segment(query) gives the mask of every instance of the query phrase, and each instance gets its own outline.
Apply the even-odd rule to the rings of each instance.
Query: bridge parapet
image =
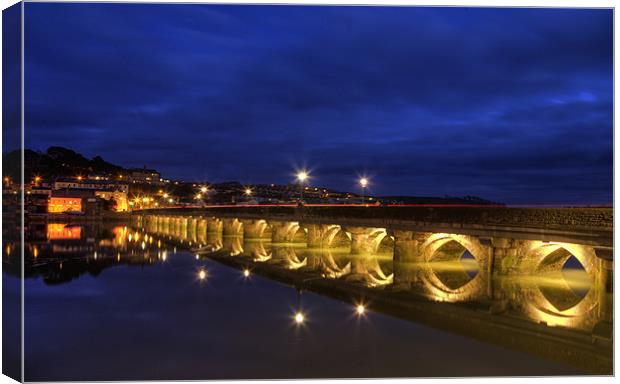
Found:
[[[503,237],[515,239],[572,242],[580,243],[609,248],[613,246],[613,208],[535,208],[475,207],[305,207],[301,208],[285,207],[239,207],[230,208],[173,208],[144,210],[133,213],[143,215],[204,215],[225,218],[231,217],[241,219],[260,219],[302,222],[308,224],[337,224],[343,226],[376,227],[388,230],[410,230],[416,232],[442,232],[491,237]]]

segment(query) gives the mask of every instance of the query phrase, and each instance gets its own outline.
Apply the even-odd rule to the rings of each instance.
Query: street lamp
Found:
[[[308,175],[307,171],[299,171],[296,176],[297,176],[297,179],[300,183],[300,202],[303,203],[303,196],[304,182],[308,179],[309,175]]]
[[[362,205],[364,204],[365,194],[365,190],[368,184],[368,179],[364,177],[362,177],[359,181],[360,184],[362,189]]]
[[[252,194],[252,190],[250,188],[246,188],[244,192],[246,194],[244,195],[251,196]]]
[[[200,188],[200,190],[202,193],[206,193],[208,189],[206,188],[208,187],[204,186]]]

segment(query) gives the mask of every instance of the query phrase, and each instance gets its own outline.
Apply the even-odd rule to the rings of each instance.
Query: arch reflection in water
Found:
[[[538,322],[569,327],[591,328],[599,319],[609,318],[609,307],[601,302],[607,302],[610,292],[605,290],[609,276],[592,247],[575,244],[474,236],[459,234],[387,230],[383,228],[362,227],[277,220],[270,218],[239,219],[232,217],[202,217],[186,228],[187,217],[162,220],[172,225],[162,226],[162,230],[175,234],[175,226],[190,232],[186,237],[200,239],[200,232],[204,230],[207,246],[201,252],[224,250],[230,255],[247,259],[251,262],[292,271],[313,278],[338,279],[350,284],[373,288],[389,287],[393,291],[407,291],[420,294],[430,300],[459,303],[493,302],[492,311],[520,316]],[[581,290],[575,290],[570,273],[558,273],[569,258],[574,257],[582,265],[592,284],[588,290],[582,278]],[[148,215],[136,219],[139,227],[141,222],[153,220]]]

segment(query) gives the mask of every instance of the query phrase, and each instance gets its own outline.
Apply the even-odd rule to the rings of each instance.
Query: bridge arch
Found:
[[[586,245],[568,243],[552,242],[530,241],[521,250],[521,263],[519,270],[523,274],[532,276],[529,280],[525,279],[523,285],[519,289],[521,306],[527,316],[538,322],[543,322],[551,326],[559,326],[589,330],[603,317],[602,302],[605,298],[604,294],[606,289],[603,277],[604,271],[601,260],[597,257],[594,248]],[[564,278],[563,269],[567,261],[572,258],[578,260],[589,281],[587,291],[583,296],[577,295]],[[548,284],[554,285],[549,288]]]
[[[491,251],[489,247],[484,245],[475,237],[457,234],[438,233],[430,235],[421,245],[420,249],[422,264],[420,268],[420,275],[426,293],[436,300],[454,302],[471,300],[487,296],[488,276],[488,264]],[[443,273],[436,263],[455,261],[461,260],[466,254],[477,263],[478,269],[473,277],[465,268]]]
[[[323,237],[323,247],[330,248],[350,246],[351,242],[351,234],[346,231],[339,225],[328,225],[325,230]]]

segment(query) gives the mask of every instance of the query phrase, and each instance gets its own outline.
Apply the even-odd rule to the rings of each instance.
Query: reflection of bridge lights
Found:
[[[207,276],[207,274],[206,270],[202,269],[199,272],[198,276],[200,280],[205,280]]]
[[[141,244],[141,249],[144,250],[146,246],[145,242],[143,241]]]
[[[164,251],[162,254],[162,260],[165,261],[166,261],[167,257],[167,251]]]
[[[305,321],[305,317],[303,313],[301,311],[297,311],[299,312],[296,312],[294,319],[297,324],[301,324]]]
[[[366,310],[365,306],[362,304],[358,304],[356,308],[356,311],[358,315],[364,315]]]

